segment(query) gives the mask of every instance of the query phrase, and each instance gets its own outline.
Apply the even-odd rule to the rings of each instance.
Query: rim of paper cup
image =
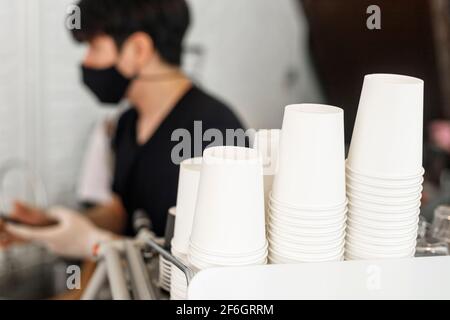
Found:
[[[398,227],[398,225],[392,225],[392,222],[378,222],[380,223],[370,221],[366,221],[362,223],[354,220],[349,215],[347,222],[348,225],[355,225],[362,226],[367,228],[384,230],[385,231],[394,229],[398,229],[400,230],[405,229],[406,231],[406,227],[412,227],[419,223],[419,217],[418,217],[413,221],[415,222],[409,222],[403,226],[402,227]]]
[[[219,266],[224,265],[233,266],[248,265],[257,264],[261,263],[267,259],[267,251],[266,254],[260,257],[259,257],[252,259],[222,259],[209,259],[202,257],[201,257],[194,255],[190,255],[189,259],[191,260],[189,261],[199,264],[207,264],[215,266]]]
[[[301,234],[307,234],[309,233],[304,233],[304,231],[311,230],[311,234],[327,234],[332,232],[325,232],[323,231],[336,230],[344,228],[345,228],[347,219],[345,219],[342,221],[338,223],[326,226],[300,226],[283,223],[274,222],[273,219],[269,218],[269,222],[268,223],[269,227],[276,227],[274,228],[285,230],[286,232],[290,232],[291,231],[297,233],[297,232]]]
[[[282,217],[277,213],[273,214],[271,210],[271,214],[269,214],[269,220],[278,223],[285,224],[289,224],[295,227],[305,228],[304,227],[313,229],[318,228],[326,228],[338,224],[346,222],[347,218],[347,212],[344,213],[336,219],[335,218],[331,219],[312,219],[290,218]]]
[[[282,244],[279,243],[275,243],[279,240],[270,239],[269,242],[269,247],[272,248],[284,248],[288,250],[297,251],[305,253],[309,253],[311,251],[331,251],[331,250],[340,248],[345,246],[346,240],[346,238],[345,238],[339,242],[336,243],[338,244],[331,244],[327,246],[319,245],[312,245],[314,244],[306,245],[290,244],[289,241],[285,241],[284,240]]]
[[[393,209],[394,206],[393,206],[372,205],[364,207],[360,205],[356,204],[351,201],[349,201],[349,207],[357,208],[357,209],[370,211],[373,212],[382,212],[395,214],[396,213],[402,213],[420,209],[422,204],[419,201],[415,206]]]
[[[347,197],[345,201],[338,205],[329,206],[329,207],[317,205],[315,206],[303,206],[301,207],[290,204],[287,204],[275,199],[272,192],[269,195],[269,202],[274,205],[278,207],[285,208],[289,210],[304,211],[315,211],[319,212],[328,211],[337,211],[343,209],[347,206],[348,201]]]
[[[398,250],[394,250],[386,248],[382,248],[376,249],[372,247],[364,246],[356,246],[351,243],[347,242],[346,246],[346,250],[350,252],[363,252],[371,254],[380,254],[391,255],[406,254],[416,248],[416,245],[410,245],[412,246],[402,248]]]
[[[394,203],[395,202],[384,201],[380,200],[376,200],[365,198],[363,198],[359,196],[355,196],[353,193],[347,192],[347,194],[350,200],[348,201],[356,200],[362,202],[367,202],[370,204],[380,205],[385,206],[394,206],[392,207],[399,206],[405,206],[409,204],[416,203],[420,202],[422,198],[422,194],[418,195],[415,199],[402,202],[399,201]]]
[[[387,192],[391,192],[393,190],[397,191],[407,189],[414,189],[412,188],[418,189],[423,186],[424,181],[425,181],[423,177],[420,182],[408,185],[400,185],[394,186],[396,185],[377,184],[361,181],[357,181],[353,178],[347,175],[346,176],[346,181],[347,185],[351,185],[353,189],[357,188],[359,188],[354,186],[359,185],[363,187],[377,189],[383,189]]]
[[[412,192],[398,193],[394,193],[384,192],[386,193],[375,191],[370,191],[366,189],[355,186],[350,182],[347,182],[347,193],[350,192],[354,194],[354,192],[377,197],[393,198],[410,197],[423,192],[423,188],[424,189],[422,184]],[[365,188],[370,188],[375,190],[378,188],[373,187],[369,187],[365,186]]]
[[[299,234],[297,235],[286,232],[282,235],[276,228],[268,227],[269,238],[278,238],[285,241],[290,241],[296,243],[309,244],[328,243],[336,241],[340,241],[341,239],[345,237],[346,231],[345,233],[346,228],[343,228],[343,232],[339,231],[339,232],[322,235],[312,235]]]
[[[348,216],[356,216],[356,217],[365,219],[373,221],[381,221],[381,222],[385,221],[394,222],[403,222],[409,219],[414,217],[418,217],[420,214],[421,210],[419,209],[413,212],[412,210],[408,215],[392,214],[387,214],[381,213],[375,214],[362,211],[352,208],[353,209],[349,209],[349,212]]]
[[[345,249],[342,249],[339,253],[331,255],[319,255],[319,254],[315,256],[308,255],[304,255],[300,254],[295,256],[287,253],[286,254],[271,250],[269,253],[268,258],[270,259],[274,257],[278,257],[282,259],[293,260],[308,260],[316,262],[320,262],[329,260],[331,261],[336,258],[343,256],[345,253]]]
[[[260,253],[249,256],[232,257],[228,256],[220,256],[216,255],[206,254],[195,249],[191,247],[190,254],[190,256],[195,256],[193,257],[201,260],[208,261],[212,263],[215,261],[233,261],[231,260],[241,261],[252,260],[250,261],[261,259],[266,256],[267,256],[267,251],[268,247],[264,250],[266,251],[261,251]]]
[[[400,245],[408,243],[413,241],[417,239],[418,238],[411,235],[409,238],[398,238],[402,240],[399,240],[395,241],[395,238],[386,238],[381,240],[364,236],[356,235],[350,232],[348,232],[346,238],[346,242],[350,243],[359,242],[376,245],[387,246],[394,246],[400,244]],[[391,243],[394,242],[394,244]]]
[[[358,240],[358,242],[356,242],[348,240],[346,242],[346,247],[349,246],[357,249],[358,250],[371,250],[375,251],[379,250],[381,251],[385,250],[394,251],[399,251],[401,252],[411,250],[411,249],[416,247],[417,243],[413,238],[409,243],[405,244],[401,244],[399,243],[391,245],[387,244],[375,244],[363,242],[362,240]]]
[[[364,79],[371,80],[377,80],[377,79],[384,83],[388,84],[409,85],[423,85],[425,81],[421,79],[416,77],[406,75],[389,73],[373,73],[371,74],[367,74]]]
[[[230,266],[231,267],[248,266],[255,265],[262,265],[267,263],[267,257],[264,259],[260,259],[256,260],[253,262],[247,262],[247,261],[240,263],[233,263],[229,264],[227,263],[215,264],[201,261],[201,259],[197,259],[194,257],[189,256],[189,260],[190,264],[196,268],[201,270],[207,268],[226,267]]]
[[[308,259],[319,260],[318,262],[330,259],[336,258],[342,256],[345,252],[345,248],[343,248],[339,253],[335,253],[327,255],[319,254],[315,255],[301,254],[294,256],[290,254],[281,253],[275,250],[269,249],[269,260],[274,255],[279,257],[283,259],[291,260]]]
[[[387,234],[385,231],[374,229],[367,230],[365,229],[361,230],[361,228],[356,227],[349,225],[347,225],[347,232],[345,233],[354,233],[352,232],[362,233],[368,236],[369,237],[386,239],[399,238],[404,238],[408,236],[413,236],[414,234],[417,238],[418,229],[418,225],[416,229],[414,227],[401,233],[389,231]]]
[[[221,257],[228,257],[232,258],[237,257],[237,258],[245,256],[250,256],[258,254],[262,252],[268,248],[268,243],[266,239],[265,245],[260,248],[259,249],[248,252],[240,252],[236,254],[232,254],[228,252],[217,252],[205,249],[204,250],[201,246],[197,245],[191,241],[190,242],[189,247],[191,247],[195,250],[199,252],[203,252],[204,254],[211,255],[215,255]]]
[[[280,227],[274,226],[273,224],[269,222],[268,227],[271,230],[278,230],[279,232],[283,232],[289,234],[294,234],[294,238],[296,234],[308,237],[325,237],[328,235],[333,234],[337,234],[345,232],[346,226],[346,224],[344,223],[338,227],[336,227],[335,231],[331,231],[327,230],[327,232],[308,232],[308,228],[300,228]]]
[[[394,181],[399,182],[397,181],[412,180],[417,180],[425,174],[426,170],[422,167],[419,172],[415,174],[396,176],[386,176],[370,173],[368,173],[362,172],[353,168],[348,164],[348,160],[347,159],[346,170],[347,174],[351,176],[352,177],[356,176],[356,177],[360,176],[362,179],[373,180],[380,180],[388,182],[390,181]]]
[[[275,215],[279,217],[285,217],[286,219],[306,221],[308,220],[312,221],[321,221],[330,219],[334,220],[338,218],[346,215],[348,211],[347,207],[343,210],[336,213],[331,214],[327,214],[319,213],[318,214],[312,213],[292,212],[288,212],[284,211],[274,208],[269,204],[269,210],[270,214]]]

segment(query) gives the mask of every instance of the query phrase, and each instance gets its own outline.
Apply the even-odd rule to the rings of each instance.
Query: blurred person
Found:
[[[124,235],[133,237],[132,216],[136,210],[144,210],[150,217],[154,234],[163,237],[168,209],[176,204],[177,184],[179,167],[171,160],[171,153],[177,142],[170,139],[175,129],[186,129],[194,138],[194,121],[201,121],[203,130],[217,129],[225,134],[225,129],[242,129],[241,122],[229,108],[197,87],[180,69],[183,39],[190,22],[189,10],[185,0],[80,0],[79,5],[82,16],[82,29],[72,31],[76,41],[88,44],[88,50],[82,65],[83,82],[103,104],[116,105],[124,98],[133,106],[120,117],[112,145],[114,153],[114,167],[111,199],[83,214],[64,208],[54,208],[45,212],[17,202],[10,218],[28,226],[7,223],[0,226],[2,244],[9,244],[17,239],[37,241],[55,253],[69,258],[90,258],[94,245]],[[201,154],[192,154],[185,157],[201,156]],[[202,150],[206,146],[203,141]]]

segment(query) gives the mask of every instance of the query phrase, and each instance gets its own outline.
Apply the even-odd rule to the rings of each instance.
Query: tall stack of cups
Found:
[[[197,202],[189,249],[188,260],[194,270],[201,270],[212,267],[258,265],[267,263],[267,243],[265,227],[263,177],[262,159],[257,151],[253,149],[238,147],[213,147],[205,150],[199,186]]]
[[[275,178],[269,206],[270,210],[268,229],[270,247],[269,252],[269,259],[271,263],[285,263],[339,261],[343,259],[344,255],[347,204],[346,194],[345,169],[344,114],[342,109],[333,106],[308,104],[286,106],[282,129],[277,172]]]
[[[349,204],[346,256],[346,260],[394,258],[414,257],[416,244],[424,169],[422,167],[423,129],[423,104],[424,84],[422,80],[407,76],[387,74],[373,74],[365,77],[360,103],[347,163],[347,185]]]
[[[180,173],[179,177],[177,201],[175,226],[174,235],[171,247],[172,255],[186,265],[188,263],[187,258],[189,246],[189,241],[191,234],[194,217],[196,203],[201,170],[202,166],[202,158],[193,158],[182,162],[180,166]],[[171,284],[170,291],[172,300],[185,300],[187,297],[187,282],[184,273],[176,267],[172,265],[171,276]]]
[[[264,186],[265,209],[266,215],[266,223],[269,215],[269,200],[270,194],[272,190],[274,178],[277,170],[278,164],[279,144],[280,140],[281,130],[275,129],[269,130],[259,130],[256,134],[254,143],[253,148],[258,151],[261,156],[263,160]]]

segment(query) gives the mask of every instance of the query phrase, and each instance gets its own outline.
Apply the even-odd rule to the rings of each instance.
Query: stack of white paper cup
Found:
[[[424,84],[422,80],[406,76],[383,74],[373,74],[365,77],[358,113],[347,162],[347,193],[349,200],[349,207],[346,252],[347,260],[362,259],[401,258],[414,256],[419,218],[424,169],[422,167],[423,129],[423,100]]]
[[[344,253],[347,204],[345,181],[345,155],[343,110],[332,106],[308,104],[286,106],[281,136],[278,169],[275,178],[269,206],[270,210],[268,229],[270,246],[269,257],[271,263],[284,263],[338,261],[343,259]]]
[[[267,259],[267,243],[265,227],[263,176],[262,160],[258,152],[253,149],[237,147],[216,147],[207,149],[204,153],[202,169],[199,186],[197,203],[188,256],[188,263],[198,270],[219,266],[237,266],[265,264]]]
[[[175,227],[174,234],[171,245],[172,251],[172,255],[187,265],[187,257],[192,226],[194,218],[199,183],[202,164],[202,158],[194,158],[183,161],[180,166],[180,171],[178,187]],[[178,300],[186,299],[187,295],[187,287],[186,280],[183,273],[172,265],[171,284],[170,290],[171,292],[171,299]]]
[[[170,296],[171,300],[187,300],[187,280],[185,274],[179,269],[172,264],[171,273],[171,279]],[[172,254],[181,262],[188,267],[187,255],[178,252],[172,248]]]
[[[279,144],[280,140],[281,130],[275,129],[270,130],[259,130],[256,135],[253,148],[259,152],[262,157],[263,161],[264,183],[264,193],[265,203],[266,221],[269,215],[269,200],[270,194],[272,190],[274,178],[277,170],[278,164]]]

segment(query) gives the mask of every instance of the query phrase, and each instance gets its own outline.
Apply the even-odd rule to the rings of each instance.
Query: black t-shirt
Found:
[[[194,86],[185,94],[149,140],[145,144],[139,145],[137,141],[136,128],[138,117],[137,111],[133,108],[124,113],[119,120],[113,146],[115,157],[115,164],[113,186],[113,191],[120,196],[127,212],[127,224],[125,232],[128,236],[134,235],[132,224],[132,214],[138,210],[143,210],[148,214],[152,222],[153,230],[157,236],[163,236],[165,231],[168,209],[176,205],[179,170],[179,163],[174,163],[172,155],[173,149],[179,150],[181,140],[190,144],[192,151],[189,155],[189,148],[185,149],[186,154],[182,154],[183,159],[201,156],[205,147],[211,144],[210,140],[203,143],[201,136],[207,129],[217,129],[221,131],[225,140],[226,129],[243,129],[241,123],[231,110],[222,103],[213,98]],[[172,142],[172,135],[176,129],[181,129],[183,134],[179,135],[185,137]],[[201,121],[200,139],[198,133],[200,125],[197,121]],[[186,136],[190,136],[190,140],[186,140]]]

